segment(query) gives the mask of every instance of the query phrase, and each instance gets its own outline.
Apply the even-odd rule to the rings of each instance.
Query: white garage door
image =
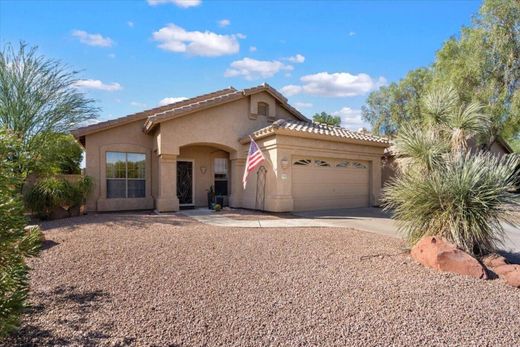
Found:
[[[369,163],[365,161],[319,158],[295,158],[292,162],[292,190],[294,201],[294,209],[297,211],[342,208],[369,207]]]

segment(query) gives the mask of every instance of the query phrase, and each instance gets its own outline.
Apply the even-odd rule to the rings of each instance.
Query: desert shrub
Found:
[[[499,158],[489,153],[472,154],[467,153],[442,166],[437,166],[425,176],[413,169],[402,173],[384,188],[384,198],[387,207],[393,210],[401,229],[405,234],[410,244],[414,244],[424,235],[439,235],[444,237],[471,254],[482,255],[493,251],[501,244],[503,233],[502,221],[513,223],[508,205],[517,203],[518,199],[517,195],[511,192],[516,185],[510,173],[519,173],[517,168],[520,161],[516,156]]]
[[[24,228],[27,222],[24,216],[24,206],[18,187],[20,186],[22,179],[17,172],[18,167],[25,158],[18,139],[5,129],[0,129],[0,339],[16,328],[19,323],[19,317],[24,308],[28,290],[28,268],[25,262],[25,257],[36,256],[40,247],[41,233],[37,227],[25,232]]]
[[[92,187],[92,180],[89,176],[80,178],[77,182],[71,182],[59,177],[46,177],[38,180],[34,185],[27,193],[25,197],[26,205],[41,218],[48,218],[54,209],[61,207],[67,210],[74,207],[79,206],[84,203]]]
[[[466,104],[460,103],[452,88],[433,90],[422,99],[427,118],[424,124],[411,127],[403,126],[395,140],[394,148],[399,168],[396,177],[383,189],[383,203],[386,209],[392,210],[400,228],[411,246],[425,235],[441,235],[470,254],[482,255],[495,251],[502,241],[503,229],[501,222],[514,223],[509,212],[510,206],[519,203],[519,196],[513,194],[519,173],[520,158],[515,155],[499,158],[492,154],[468,147],[468,140],[485,134],[488,130],[490,122],[482,112],[483,108],[475,103]]]

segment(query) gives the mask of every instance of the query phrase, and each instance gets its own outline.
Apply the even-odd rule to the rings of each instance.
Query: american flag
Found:
[[[246,188],[247,180],[249,173],[259,166],[265,159],[260,149],[254,140],[251,137],[251,140],[247,158],[246,163],[245,169],[243,177],[243,186],[245,190]]]

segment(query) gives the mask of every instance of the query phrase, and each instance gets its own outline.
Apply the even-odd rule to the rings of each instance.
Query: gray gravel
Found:
[[[439,274],[415,264],[402,250],[401,241],[379,235],[338,228],[228,229],[204,225],[177,215],[162,216],[129,214],[84,216],[45,224],[47,243],[41,257],[31,261],[32,307],[24,317],[22,328],[17,335],[6,341],[6,345],[145,346],[216,346],[308,346],[419,346],[511,346],[520,345],[520,290],[509,287],[499,280],[483,281],[446,274]]]

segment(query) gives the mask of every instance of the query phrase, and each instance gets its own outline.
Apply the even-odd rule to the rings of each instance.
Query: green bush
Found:
[[[17,172],[18,167],[26,157],[21,150],[20,140],[4,129],[0,129],[0,267],[0,339],[16,328],[19,323],[19,317],[24,308],[28,290],[28,269],[24,258],[37,255],[41,244],[41,233],[37,227],[27,231],[23,230],[27,222],[24,216],[24,205],[18,190],[23,180]]]
[[[92,187],[92,181],[90,177],[86,176],[76,182],[72,183],[60,177],[48,177],[38,180],[25,196],[25,200],[28,207],[40,217],[44,219],[49,217],[54,209],[61,207],[66,210],[83,205]]]

